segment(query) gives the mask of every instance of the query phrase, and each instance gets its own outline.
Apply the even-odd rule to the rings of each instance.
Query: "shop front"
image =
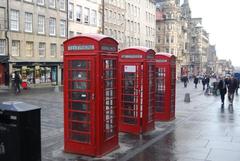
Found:
[[[61,69],[62,67],[62,62],[56,63],[45,63],[47,62],[41,63],[24,63],[20,62],[22,63],[14,63],[12,66],[12,72],[17,71],[19,71],[22,77],[22,81],[29,82],[27,83],[34,84],[46,84],[57,85],[61,83],[58,83],[63,81],[58,79],[58,75],[62,75]],[[60,78],[61,80],[61,77]]]
[[[8,71],[8,56],[0,56],[0,86],[3,85],[8,85],[9,81],[8,83],[9,76]]]

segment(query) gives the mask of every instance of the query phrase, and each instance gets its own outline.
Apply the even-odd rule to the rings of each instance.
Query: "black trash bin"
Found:
[[[0,161],[41,161],[41,140],[40,119],[40,108],[32,105],[21,102],[4,102],[0,104]]]

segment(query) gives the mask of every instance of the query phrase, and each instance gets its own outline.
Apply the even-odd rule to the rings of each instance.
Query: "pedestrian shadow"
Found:
[[[234,113],[233,105],[231,104],[229,104],[228,109],[229,113]]]

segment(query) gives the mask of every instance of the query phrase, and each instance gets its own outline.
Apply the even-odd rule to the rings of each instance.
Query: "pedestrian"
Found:
[[[229,80],[228,84],[227,88],[228,86],[228,96],[229,104],[232,105],[233,103],[234,98],[234,94],[238,85],[237,79],[232,76],[231,76]]]
[[[202,79],[203,90],[205,90],[205,83],[206,85],[205,81],[205,77],[203,78]]]
[[[15,70],[15,75],[14,84],[15,90],[15,94],[17,94],[21,92],[20,89],[21,79],[21,75],[16,71]]]
[[[182,80],[184,84],[185,89],[187,86],[187,84],[189,81],[187,76],[183,76]]]
[[[222,77],[220,77],[220,80],[218,84],[218,88],[220,92],[221,99],[222,105],[224,105],[225,93],[226,95],[227,89],[226,80]]]
[[[197,88],[197,87],[198,81],[199,83],[198,77],[195,76],[194,79],[195,88]]]
[[[235,91],[236,93],[236,95],[238,95],[238,91],[239,87],[240,79],[237,79],[237,87]]]
[[[209,76],[206,76],[205,78],[205,82],[207,86],[208,89],[209,87],[210,80]]]

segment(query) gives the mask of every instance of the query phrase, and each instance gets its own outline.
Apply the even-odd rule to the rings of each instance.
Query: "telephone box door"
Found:
[[[156,118],[157,118],[161,117],[162,113],[165,113],[167,109],[165,108],[167,100],[165,94],[166,96],[166,85],[169,80],[167,80],[166,74],[167,70],[166,72],[166,67],[164,66],[160,66],[162,67],[156,67],[156,106],[155,104],[156,110]]]
[[[96,127],[95,126],[95,99],[94,101],[95,93],[95,61],[94,57],[82,57],[77,58],[73,57],[65,59],[65,68],[68,70],[65,74],[65,86],[68,86],[68,91],[65,91],[69,94],[65,95],[65,102],[67,105],[65,109],[65,118],[67,117],[68,122],[65,122],[65,126],[67,139],[69,144],[66,144],[66,150],[70,150],[72,152],[84,151],[86,153],[92,154],[94,151],[93,145],[95,144],[95,136],[94,132]],[[81,146],[81,144],[85,144],[85,146]]]
[[[131,132],[135,133],[139,133],[141,125],[142,112],[143,100],[142,102],[143,92],[143,78],[142,80],[143,74],[143,69],[142,71],[143,66],[141,63],[129,64],[125,63],[121,65],[120,70],[121,70],[120,74],[122,78],[120,84],[120,89],[122,92],[120,100],[121,100],[120,118],[120,122],[119,127],[120,125],[120,131],[127,132],[131,131]]]
[[[147,77],[146,82],[148,85],[148,90],[147,88],[148,93],[146,101],[147,105],[147,108],[143,109],[147,111],[143,112],[148,116],[142,117],[147,120],[144,120],[143,123],[143,132],[148,131],[152,129],[154,129],[154,123],[155,103],[155,81],[154,77],[155,71],[155,64],[153,63],[148,63],[147,65],[148,73],[148,77],[147,74],[144,74],[145,77]]]

